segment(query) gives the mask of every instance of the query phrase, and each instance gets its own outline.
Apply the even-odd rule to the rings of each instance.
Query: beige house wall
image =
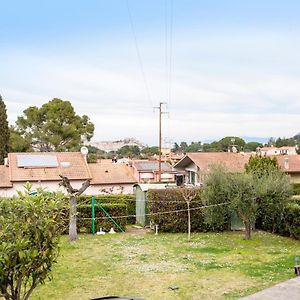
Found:
[[[90,195],[103,194],[106,192],[99,192],[103,189],[109,191],[111,190],[113,194],[120,194],[121,192],[124,194],[133,194],[133,184],[117,184],[115,185],[93,185],[89,186],[83,194]],[[52,192],[56,192],[60,191],[66,193],[65,189],[59,186],[59,181],[45,181],[41,182],[32,182],[32,191],[34,191],[38,188],[43,188],[47,191]],[[25,182],[17,182],[19,183],[14,183],[12,188],[0,188],[0,197],[11,197],[17,195],[17,191],[25,192],[24,186]],[[70,181],[73,188],[79,189],[84,181]]]
[[[289,174],[291,181],[294,182],[300,183],[300,173],[293,173]]]

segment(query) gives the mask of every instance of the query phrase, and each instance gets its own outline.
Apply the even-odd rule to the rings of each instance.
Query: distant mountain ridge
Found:
[[[134,138],[123,138],[125,139],[114,141],[100,141],[90,142],[89,145],[96,147],[106,152],[114,151],[118,151],[121,148],[125,146],[137,146],[141,149],[145,148],[147,146],[146,145]]]

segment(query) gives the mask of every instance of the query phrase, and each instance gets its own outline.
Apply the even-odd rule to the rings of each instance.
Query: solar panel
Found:
[[[58,164],[57,157],[52,155],[17,155],[17,165],[18,167],[29,168],[37,168],[58,167]]]

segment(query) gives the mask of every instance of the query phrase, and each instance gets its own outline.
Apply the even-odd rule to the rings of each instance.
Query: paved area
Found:
[[[245,297],[244,297],[239,300],[299,300],[300,298],[300,277],[296,277],[296,278],[291,279],[264,290],[252,295]]]

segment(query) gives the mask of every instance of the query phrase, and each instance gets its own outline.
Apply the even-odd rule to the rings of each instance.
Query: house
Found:
[[[208,173],[213,165],[220,164],[224,166],[228,170],[232,172],[240,172],[244,171],[245,164],[248,162],[251,155],[247,153],[218,152],[199,152],[195,153],[188,153],[178,162],[173,166],[173,170],[178,172],[176,179],[178,185],[183,183],[197,185],[201,185],[203,182],[205,177]]]
[[[290,146],[276,147],[272,146],[270,147],[258,147],[257,150],[257,154],[264,156],[268,156],[283,155],[297,155],[297,146]]]
[[[300,182],[300,155],[287,155],[283,156],[276,156],[276,158],[278,162],[278,164],[283,171],[289,175],[292,182]]]
[[[159,162],[157,161],[137,160],[133,160],[132,163],[133,174],[136,179],[138,183],[149,183],[158,182],[159,180]],[[173,171],[171,165],[165,162],[161,162],[161,181],[167,182],[171,182],[175,180],[175,177],[176,171]]]
[[[120,193],[133,193],[133,185],[136,181],[133,176],[130,168],[124,165],[119,167],[118,164],[107,163],[87,164],[84,156],[79,152],[35,152],[31,153],[9,153],[4,166],[0,166],[0,197],[9,197],[14,195],[19,191],[23,191],[25,182],[31,182],[33,191],[40,187],[48,191],[61,191],[65,192],[65,189],[59,185],[61,179],[59,175],[67,176],[74,188],[80,188],[83,182],[88,179],[91,181],[91,186],[83,193],[88,194],[99,194],[102,189],[107,192]]]
[[[119,193],[128,194],[132,194],[134,184],[138,182],[133,175],[132,169],[126,164],[113,162],[111,160],[105,159],[106,160],[101,160],[96,163],[92,163],[88,164],[92,179],[91,180],[91,185],[89,188],[89,193],[94,194],[107,193],[107,192],[115,194]]]

